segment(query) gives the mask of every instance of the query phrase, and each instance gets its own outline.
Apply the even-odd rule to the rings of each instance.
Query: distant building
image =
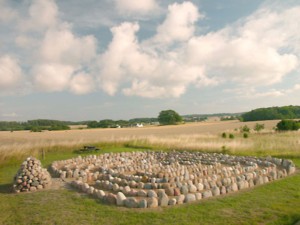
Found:
[[[141,122],[140,124],[138,123],[137,122],[136,127],[143,127],[143,124]]]

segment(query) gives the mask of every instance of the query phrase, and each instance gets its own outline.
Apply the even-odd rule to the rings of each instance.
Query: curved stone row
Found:
[[[133,208],[141,208],[163,206],[179,204],[191,202],[205,198],[221,195],[262,184],[284,177],[295,172],[295,166],[292,161],[283,159],[271,158],[273,157],[262,158],[239,156],[232,156],[214,153],[212,154],[196,152],[143,152],[121,153],[108,153],[96,156],[79,157],[67,160],[53,162],[51,166],[52,171],[58,176],[64,179],[73,179],[72,183],[75,187],[108,203]]]
[[[21,165],[21,166],[14,178],[14,182],[13,189],[16,193],[23,192],[34,191],[46,188],[47,187],[51,184],[51,177],[49,173],[46,169],[42,168],[41,162],[37,159],[33,157],[28,157]]]

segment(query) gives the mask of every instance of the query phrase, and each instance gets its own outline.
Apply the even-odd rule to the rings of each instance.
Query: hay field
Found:
[[[299,148],[300,139],[297,132],[283,133],[275,133],[272,129],[279,122],[276,120],[272,121],[261,121],[257,123],[265,123],[265,131],[258,134],[254,133],[247,139],[242,138],[242,134],[237,129],[245,125],[251,128],[258,122],[220,121],[222,122],[206,122],[186,124],[175,126],[161,126],[137,128],[105,129],[91,129],[79,130],[57,131],[46,131],[38,133],[26,131],[4,132],[0,132],[0,162],[14,156],[22,157],[29,154],[33,155],[37,155],[42,148],[47,151],[53,147],[75,149],[85,144],[96,144],[103,143],[121,146],[158,149],[173,149],[190,150],[215,151],[221,151],[231,153],[235,153],[243,151],[251,150],[262,154],[266,151],[276,155],[283,153],[287,155],[300,155]],[[235,135],[235,139],[221,138],[222,132],[232,133]]]

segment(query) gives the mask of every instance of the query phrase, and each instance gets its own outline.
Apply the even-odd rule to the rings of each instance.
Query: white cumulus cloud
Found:
[[[159,7],[158,2],[157,4],[156,0],[144,0],[140,1],[132,0],[114,0],[117,10],[122,14],[133,15],[137,15],[135,14],[142,15],[146,15],[158,9]]]
[[[79,95],[85,94],[89,93],[94,90],[95,84],[94,86],[94,81],[90,74],[80,73],[78,74],[77,74],[71,79],[70,84],[70,88],[71,92],[76,94]]]
[[[22,71],[20,66],[18,60],[10,56],[6,55],[1,57],[0,58],[0,90],[1,88],[0,92],[4,90],[8,90],[17,86],[20,82],[22,78]]]
[[[23,30],[34,30],[39,31],[40,29],[44,29],[55,26],[57,24],[58,20],[58,8],[55,1],[53,0],[33,0],[30,6],[28,11],[29,17],[24,19],[20,21],[20,29]]]
[[[64,63],[74,65],[90,61],[96,54],[96,39],[92,36],[76,37],[69,28],[70,27],[62,26],[56,28],[47,30],[47,31],[41,45],[40,51],[40,55],[43,60],[49,62]]]
[[[68,88],[74,69],[72,66],[60,64],[42,64],[34,67],[32,72],[34,79],[34,83],[36,88],[41,91],[49,92],[62,91]]]
[[[168,12],[167,16],[165,20],[162,24],[158,26],[157,30],[157,34],[154,38],[154,41],[161,43],[171,43],[175,41],[185,41],[194,35],[195,27],[195,22],[203,16],[199,14],[198,9],[193,3],[187,1],[180,4],[178,3],[174,3],[168,7]]]

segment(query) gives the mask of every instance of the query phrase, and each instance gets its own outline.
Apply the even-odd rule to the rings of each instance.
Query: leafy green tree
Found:
[[[300,129],[300,121],[288,120],[281,120],[277,125],[277,130],[281,131],[296,130]]]
[[[173,110],[164,110],[159,113],[158,120],[161,125],[174,125],[179,123],[182,122],[182,118],[178,113]]]
[[[104,120],[99,121],[99,127],[104,128],[112,128],[116,127],[116,122],[112,120],[108,119]]]

